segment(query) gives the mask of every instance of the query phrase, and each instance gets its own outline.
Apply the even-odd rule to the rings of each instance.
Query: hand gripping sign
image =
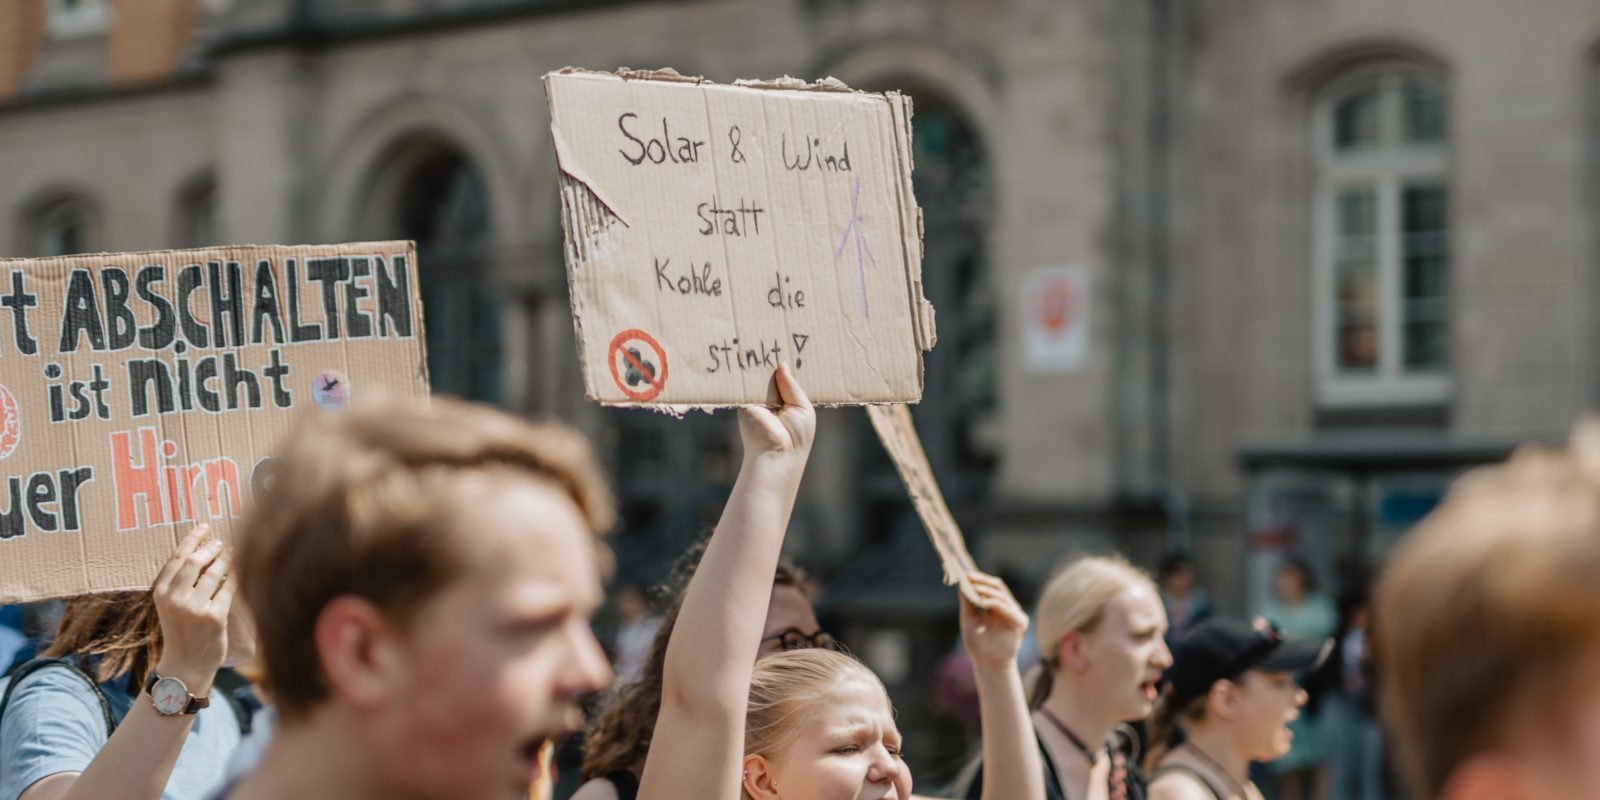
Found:
[[[918,401],[922,390],[922,353],[934,344],[933,309],[922,296],[920,216],[911,188],[910,100],[901,95],[854,92],[836,82],[809,84],[791,80],[720,85],[666,71],[605,74],[568,69],[544,76],[560,179],[570,295],[587,395],[605,405],[648,405],[675,410],[777,402],[770,378],[779,363],[788,361],[818,406]]]

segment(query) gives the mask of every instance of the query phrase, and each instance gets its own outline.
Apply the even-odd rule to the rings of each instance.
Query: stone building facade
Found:
[[[736,433],[724,416],[673,421],[584,403],[565,298],[553,160],[540,75],[558,67],[667,66],[712,78],[833,75],[860,89],[901,88],[916,97],[917,190],[928,217],[925,273],[941,326],[917,420],[943,485],[985,565],[1033,581],[1070,550],[1118,548],[1148,566],[1167,548],[1189,549],[1224,608],[1258,606],[1278,557],[1302,551],[1335,592],[1360,586],[1390,541],[1433,504],[1450,477],[1527,439],[1556,439],[1597,396],[1594,249],[1600,2],[1482,3],[1436,0],[119,0],[0,0],[0,254],[22,255],[200,245],[416,238],[421,249],[434,376],[439,389],[581,424],[602,443],[623,500],[625,525],[615,538],[623,578],[644,581],[714,519],[738,463]],[[827,411],[791,543],[831,584],[825,607],[917,718],[934,662],[952,643],[953,607],[895,478],[858,411]],[[1023,352],[1037,311],[1026,287],[1038,268],[1066,265],[1087,275],[1087,356],[1071,370],[1039,368]]]

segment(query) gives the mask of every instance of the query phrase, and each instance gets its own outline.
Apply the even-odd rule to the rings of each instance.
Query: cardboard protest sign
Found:
[[[908,406],[896,404],[868,406],[867,411],[873,426],[907,488],[914,507],[931,541],[940,557],[946,585],[957,585],[972,603],[979,608],[986,607],[965,578],[977,568],[965,545],[964,538],[945,501],[914,425]]]
[[[300,414],[336,410],[381,386],[390,395],[427,397],[427,380],[415,254],[409,241],[308,247],[221,247],[198,250],[88,255],[38,259],[0,259],[0,602],[148,587],[184,531],[204,521],[224,539],[270,473],[270,454]]]
[[[780,361],[790,361],[812,400],[821,406],[918,401],[922,390],[922,353],[934,345],[933,307],[922,296],[920,218],[911,187],[910,100],[902,95],[854,92],[835,81],[808,84],[790,79],[728,86],[666,72],[594,73],[569,69],[544,76],[560,176],[570,293],[587,396],[603,404],[706,408],[777,401],[770,377]]]

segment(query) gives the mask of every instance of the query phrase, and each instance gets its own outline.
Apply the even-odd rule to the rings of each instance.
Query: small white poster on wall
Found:
[[[1033,373],[1068,373],[1080,370],[1086,362],[1088,350],[1091,301],[1089,272],[1083,265],[1059,265],[1033,268],[1027,272],[1022,283],[1023,359],[1026,370]]]

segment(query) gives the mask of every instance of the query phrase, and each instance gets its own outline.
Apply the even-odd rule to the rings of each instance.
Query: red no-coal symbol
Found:
[[[657,397],[664,389],[668,373],[667,359],[663,348],[653,337],[639,329],[629,329],[616,334],[607,350],[611,374],[619,389],[630,399],[640,402],[647,402]]]

